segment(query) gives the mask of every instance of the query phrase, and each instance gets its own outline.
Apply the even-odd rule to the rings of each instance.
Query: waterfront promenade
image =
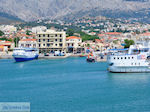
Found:
[[[69,53],[64,56],[56,56],[52,55],[48,56],[44,56],[44,54],[39,54],[39,59],[62,59],[72,57],[81,57],[79,56],[83,54],[73,54]],[[1,53],[0,55],[0,59],[13,59],[12,52],[8,53]],[[106,56],[105,55],[104,59],[100,59],[100,57],[98,57],[96,61],[99,62],[106,62],[107,58],[106,60]],[[84,55],[86,56],[89,54]]]

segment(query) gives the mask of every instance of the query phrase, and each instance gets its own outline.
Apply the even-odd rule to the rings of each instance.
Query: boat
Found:
[[[88,62],[95,62],[96,61],[95,58],[96,58],[94,54],[92,53],[94,52],[90,52],[88,55],[87,59],[85,60]]]
[[[13,51],[13,55],[12,55],[14,58],[16,62],[20,62],[27,61],[31,60],[38,59],[39,54],[39,50],[35,48],[15,48]]]
[[[79,54],[79,57],[86,57],[86,56],[83,52],[80,56]]]
[[[109,72],[120,73],[140,73],[145,72],[143,73],[150,72],[150,49],[149,44],[145,44],[145,42],[140,42],[138,43],[134,44],[136,45],[132,45],[127,49],[110,49],[110,50],[107,57],[108,66],[108,70]]]

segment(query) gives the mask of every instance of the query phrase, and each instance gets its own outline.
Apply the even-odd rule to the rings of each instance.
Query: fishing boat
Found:
[[[132,45],[128,48],[130,49],[110,49],[110,53],[109,51],[107,58],[108,66],[108,70],[109,72],[122,73],[135,73],[150,72],[150,48],[148,43],[143,42],[139,42],[139,43],[134,44],[136,45]]]
[[[34,48],[15,48],[13,51],[13,56],[16,62],[20,62],[27,61],[31,60],[38,59],[39,53],[38,49]]]
[[[95,61],[96,58],[94,54],[92,53],[94,52],[90,52],[87,57],[86,61],[89,62],[95,62],[96,60]]]

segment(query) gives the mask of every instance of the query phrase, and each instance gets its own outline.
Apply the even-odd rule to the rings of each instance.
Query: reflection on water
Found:
[[[24,63],[20,63],[19,66],[21,68],[25,67],[24,66]]]
[[[108,79],[112,81],[119,81],[120,83],[120,81],[124,82],[133,83],[139,83],[144,82],[144,83],[149,81],[150,77],[150,73],[108,73]]]

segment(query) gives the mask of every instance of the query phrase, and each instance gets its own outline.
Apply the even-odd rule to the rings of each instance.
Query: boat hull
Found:
[[[115,66],[113,67],[109,67],[108,70],[109,72],[116,73],[150,73],[150,69],[149,66],[142,66],[128,67],[121,67]]]
[[[95,62],[95,59],[91,58],[87,58],[87,62]]]
[[[36,59],[38,59],[38,55],[34,57],[14,57],[15,61],[18,62],[30,61]]]

